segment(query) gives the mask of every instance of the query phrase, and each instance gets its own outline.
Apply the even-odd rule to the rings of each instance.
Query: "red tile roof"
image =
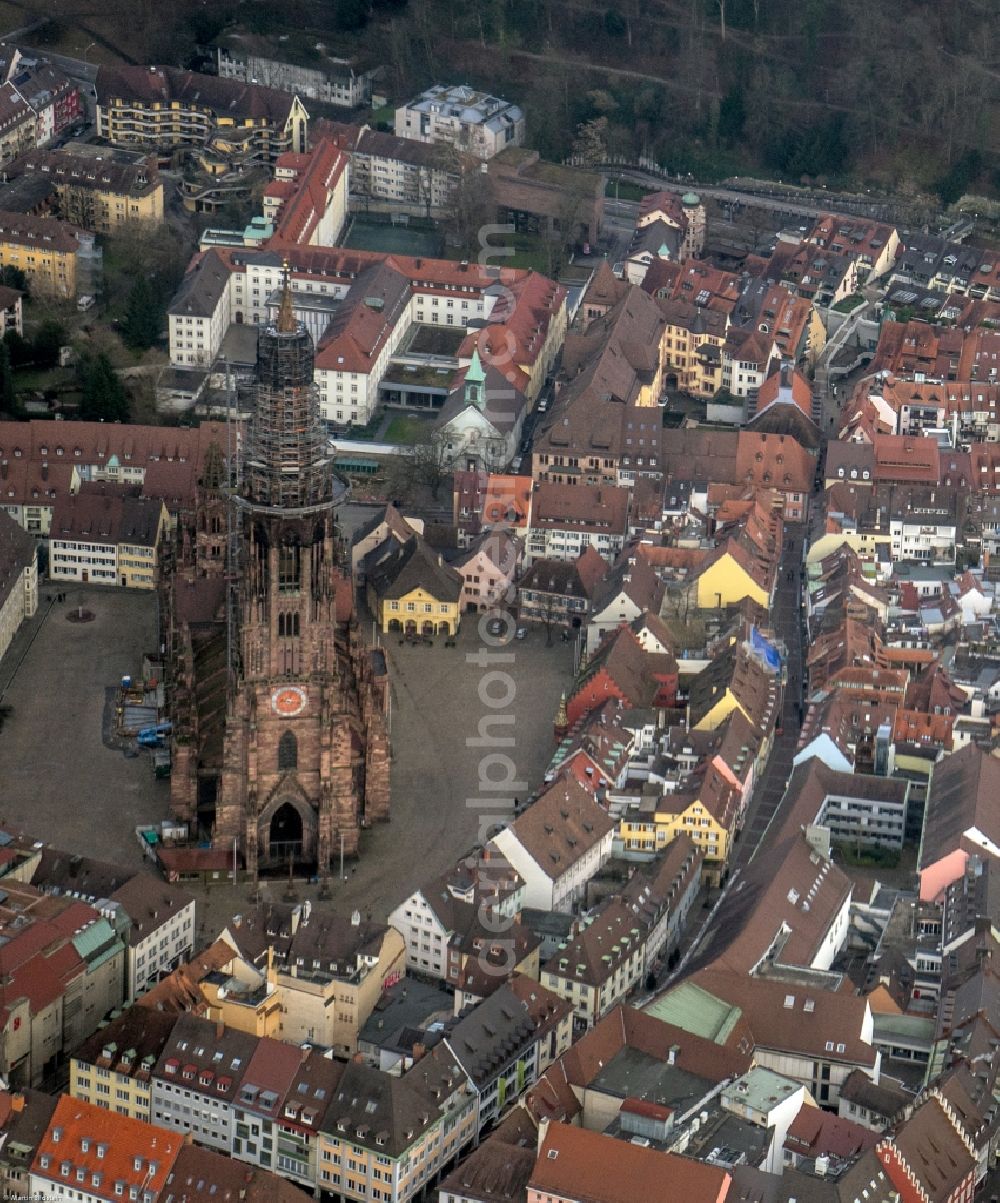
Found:
[[[690,1203],[722,1203],[728,1192],[732,1177],[726,1170],[673,1154],[639,1146],[593,1131],[567,1124],[551,1123],[547,1131],[527,1188],[543,1198],[552,1197],[589,1203],[656,1203],[683,1199]]]
[[[37,1149],[31,1169],[32,1174],[55,1184],[68,1194],[82,1186],[84,1193],[116,1203],[120,1203],[123,1196],[115,1192],[115,1183],[122,1183],[128,1199],[128,1188],[134,1187],[156,1198],[164,1188],[184,1141],[183,1135],[63,1095],[59,1100],[48,1128]]]

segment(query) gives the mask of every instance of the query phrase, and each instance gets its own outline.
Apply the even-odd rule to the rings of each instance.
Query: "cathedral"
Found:
[[[365,646],[354,616],[349,562],[342,569],[335,511],[346,490],[334,471],[313,382],[314,349],[310,335],[295,318],[287,279],[277,320],[260,328],[250,421],[238,440],[239,451],[213,446],[203,460],[195,512],[179,523],[175,561],[164,582],[162,611],[173,727],[171,801],[173,816],[188,823],[192,837],[240,854],[250,876],[300,867],[325,875],[341,855],[357,856],[361,828],[389,817],[388,682],[383,652]]]

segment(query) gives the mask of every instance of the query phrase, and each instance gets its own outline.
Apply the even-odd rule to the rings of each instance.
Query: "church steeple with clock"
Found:
[[[381,653],[364,648],[351,614],[352,583],[339,567],[336,509],[346,490],[334,472],[331,453],[320,420],[318,395],[313,380],[314,347],[305,327],[295,319],[287,268],[278,318],[260,329],[253,408],[244,441],[240,472],[231,490],[231,518],[239,553],[229,567],[233,592],[228,620],[229,675],[211,831],[213,846],[240,849],[250,874],[304,864],[324,875],[340,852],[357,855],[362,825],[388,817],[388,751],[385,715],[387,684]]]

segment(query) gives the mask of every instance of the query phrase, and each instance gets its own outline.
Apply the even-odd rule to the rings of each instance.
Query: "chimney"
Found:
[[[17,1092],[11,1095],[10,1104],[13,1112],[22,1112],[25,1107],[25,1097],[23,1093]]]
[[[225,1032],[225,1025],[221,1020],[216,1023],[216,1039],[220,1041],[223,1037]]]
[[[422,1043],[418,1043],[413,1044],[412,1055],[414,1064],[420,1060],[426,1054],[426,1046]]]

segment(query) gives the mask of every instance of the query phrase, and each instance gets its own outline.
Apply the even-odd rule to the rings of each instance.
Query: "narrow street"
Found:
[[[780,734],[776,732],[765,770],[756,783],[731,865],[731,873],[747,864],[756,851],[781,799],[790,773],[801,724],[803,653],[802,643],[803,615],[801,600],[802,548],[807,529],[804,523],[786,528],[786,539],[772,611],[772,623],[775,635],[784,642],[787,653],[787,682],[784,688],[779,726]]]

